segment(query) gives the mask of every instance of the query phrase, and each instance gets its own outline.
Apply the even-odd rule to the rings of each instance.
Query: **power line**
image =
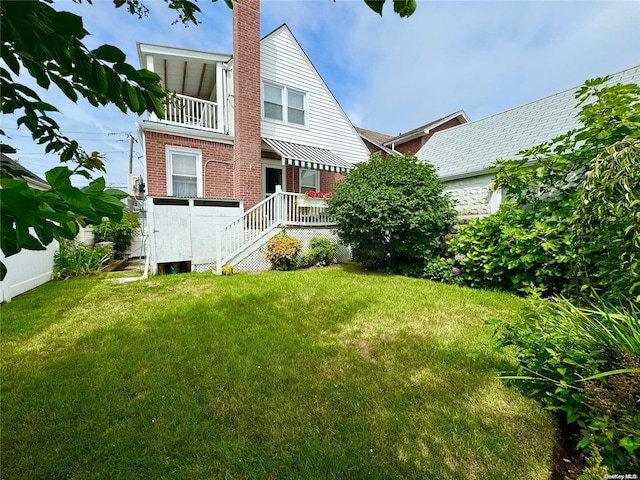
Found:
[[[85,141],[89,140],[93,140],[105,142],[124,142],[129,140],[127,139],[107,139],[96,137],[91,137],[87,138],[77,138],[77,140]],[[12,134],[8,135],[5,135],[9,138],[32,138],[32,135],[25,135]],[[109,134],[107,135],[111,135],[113,134]]]
[[[47,155],[52,156],[56,156],[57,154],[50,152],[51,153],[37,152],[25,152],[18,148],[17,150],[17,154],[21,155],[38,155],[43,156]],[[122,150],[119,150],[115,151],[103,151],[97,152],[101,154],[114,153],[119,153],[126,154],[129,152]]]
[[[74,131],[65,130],[64,128],[60,128],[61,133],[63,131],[67,133],[85,134],[108,135],[130,135],[130,132],[120,131],[122,132],[100,132],[92,131],[88,132]],[[7,128],[3,128],[3,130],[6,130],[25,131],[25,129],[21,129],[16,127],[11,127]]]

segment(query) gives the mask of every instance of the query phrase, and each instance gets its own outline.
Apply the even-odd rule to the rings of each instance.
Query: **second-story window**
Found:
[[[305,125],[305,101],[304,94],[294,91],[288,89],[288,101],[287,108],[288,122],[300,125]]]
[[[264,118],[302,126],[306,126],[306,94],[286,87],[263,83],[263,116]]]
[[[283,120],[283,88],[267,84],[264,84],[264,117],[266,118],[278,120]]]

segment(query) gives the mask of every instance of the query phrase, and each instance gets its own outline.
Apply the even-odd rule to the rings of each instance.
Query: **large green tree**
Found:
[[[25,73],[34,78],[40,88],[48,90],[53,84],[75,103],[81,96],[95,107],[113,104],[124,112],[162,114],[164,93],[159,84],[159,76],[144,69],[137,69],[126,62],[125,54],[115,46],[104,45],[90,51],[82,41],[89,34],[84,28],[82,18],[72,13],[54,9],[52,0],[35,1],[4,1],[0,3],[1,57],[7,68],[0,66],[1,110],[3,114],[15,114],[18,127],[26,128],[36,143],[43,145],[46,153],[58,153],[61,164],[44,174],[51,188],[46,191],[30,188],[24,170],[14,168],[6,161],[0,162],[0,225],[0,247],[7,257],[23,249],[41,250],[54,239],[71,239],[77,234],[79,225],[99,223],[103,217],[118,221],[122,217],[124,193],[105,187],[104,177],[94,178],[96,172],[106,172],[103,157],[99,152],[85,152],[79,143],[63,134],[51,113],[59,111],[20,80]],[[164,0],[183,24],[198,24],[199,8],[196,1],[182,0]],[[113,0],[115,6],[140,17],[147,15],[149,11],[140,0]],[[410,16],[416,8],[415,0],[393,0],[394,11],[402,17]],[[73,175],[80,175],[93,181],[84,188],[75,187],[72,182]],[[366,5],[381,15],[385,0],[365,0]],[[3,140],[1,146],[2,153],[16,153],[1,129]],[[0,262],[0,279],[6,275],[6,267]],[[233,9],[233,0],[224,0],[229,7]]]

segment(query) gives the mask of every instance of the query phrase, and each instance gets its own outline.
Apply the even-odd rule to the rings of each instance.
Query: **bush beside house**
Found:
[[[573,300],[533,300],[523,320],[500,322],[496,334],[500,345],[515,348],[519,364],[518,378],[528,380],[525,390],[555,412],[573,444],[587,454],[592,472],[600,462],[613,473],[637,471],[640,445],[640,335],[637,303],[640,299],[640,86],[633,84],[604,86],[606,78],[589,81],[576,93],[581,127],[521,153],[518,159],[496,161],[496,184],[508,197],[495,215],[474,221],[460,230],[459,236],[451,241],[450,255],[459,260],[455,263],[467,285],[552,297],[562,294]]]
[[[455,213],[451,200],[443,192],[443,186],[437,177],[434,167],[427,163],[421,163],[413,155],[389,156],[383,160],[380,154],[373,154],[368,162],[356,165],[342,181],[338,182],[332,196],[328,201],[330,217],[338,224],[337,233],[344,242],[352,245],[355,259],[363,263],[367,267],[410,275],[420,275],[426,262],[441,250],[443,237],[455,223]]]

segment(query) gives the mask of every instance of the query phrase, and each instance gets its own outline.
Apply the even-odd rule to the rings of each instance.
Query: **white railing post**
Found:
[[[282,189],[281,185],[276,185],[275,190],[275,194],[274,198],[275,202],[275,219],[274,219],[277,223],[281,223],[283,220],[283,209],[282,200],[285,198],[282,194]]]
[[[222,273],[222,253],[221,230],[221,225],[216,223],[215,228],[216,250],[216,274],[221,275]]]

